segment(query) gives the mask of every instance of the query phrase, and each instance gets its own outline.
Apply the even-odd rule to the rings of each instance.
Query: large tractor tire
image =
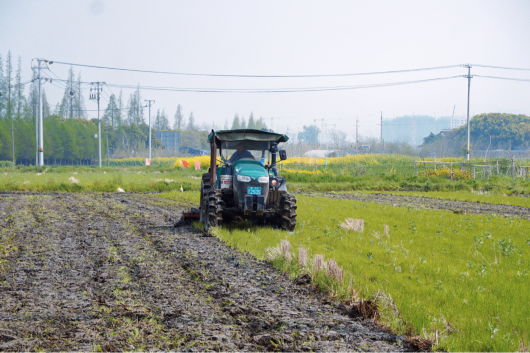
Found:
[[[209,173],[203,173],[201,184],[200,207],[200,220],[204,225],[205,231],[208,231],[210,227],[215,227],[221,225],[223,218],[222,214],[224,205],[224,201],[222,199],[220,191],[212,187]]]
[[[200,222],[204,222],[206,218],[207,208],[207,204],[208,204],[207,200],[205,200],[206,195],[208,195],[208,193],[211,187],[210,177],[210,173],[204,173],[202,177],[201,185],[200,198]]]
[[[220,190],[210,189],[206,195],[205,194],[204,202],[207,203],[204,222],[206,232],[212,227],[216,227],[221,225],[223,220],[223,212],[224,202],[222,198]]]
[[[281,211],[281,218],[280,222],[281,222],[280,226],[282,230],[290,231],[294,231],[296,224],[296,215],[297,217],[296,211],[297,207],[296,202],[296,198],[293,196],[288,194],[281,197],[280,205]]]

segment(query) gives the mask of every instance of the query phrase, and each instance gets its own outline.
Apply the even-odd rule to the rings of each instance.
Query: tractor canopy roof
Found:
[[[216,144],[220,144],[220,142],[247,141],[272,142],[285,142],[289,139],[286,135],[277,133],[270,131],[265,131],[254,129],[238,129],[234,130],[220,130],[215,132],[216,140]],[[208,137],[208,141],[212,143],[213,133],[210,133]]]

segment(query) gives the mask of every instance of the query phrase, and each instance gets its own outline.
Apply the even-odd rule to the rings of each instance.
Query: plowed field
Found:
[[[54,193],[46,194],[0,194],[0,351],[143,350],[285,350],[292,351],[327,350],[401,351],[404,337],[384,332],[371,321],[342,315],[338,306],[321,301],[321,294],[310,285],[296,285],[269,264],[232,249],[214,237],[207,237],[189,227],[174,228],[182,210],[188,205],[147,195]]]

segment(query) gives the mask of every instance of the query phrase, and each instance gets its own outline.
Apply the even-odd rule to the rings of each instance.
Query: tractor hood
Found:
[[[225,141],[229,142],[234,141],[249,141],[272,142],[286,142],[289,138],[285,135],[277,133],[270,131],[265,131],[253,129],[237,129],[235,130],[220,130],[215,132],[216,139],[216,143],[219,147],[221,141]],[[208,137],[208,141],[212,142],[213,135],[211,132]]]
[[[252,180],[256,180],[260,177],[267,176],[269,175],[261,163],[257,161],[245,160],[236,161],[233,165],[234,171],[234,175],[242,175],[251,177]]]

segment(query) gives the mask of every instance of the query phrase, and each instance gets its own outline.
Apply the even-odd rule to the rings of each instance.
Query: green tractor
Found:
[[[294,231],[296,224],[296,200],[294,196],[288,194],[285,178],[279,175],[276,165],[278,152],[280,160],[287,160],[286,150],[278,150],[278,144],[288,140],[288,136],[268,131],[249,129],[230,130],[212,131],[208,137],[211,147],[211,160],[209,172],[202,175],[200,202],[200,221],[204,223],[205,230],[235,220],[249,219],[262,225],[269,224],[288,231]],[[220,153],[221,165],[217,165],[217,153]],[[269,162],[265,162],[266,157]]]

